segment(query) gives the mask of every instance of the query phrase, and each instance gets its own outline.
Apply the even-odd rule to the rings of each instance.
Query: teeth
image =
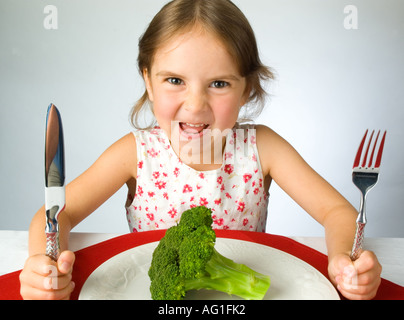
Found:
[[[193,127],[202,127],[206,125],[204,124],[198,124],[184,123],[188,126]]]

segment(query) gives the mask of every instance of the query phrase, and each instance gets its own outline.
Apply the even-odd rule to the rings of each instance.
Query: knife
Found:
[[[46,234],[46,255],[56,261],[59,254],[59,236],[58,217],[65,207],[65,169],[64,146],[63,131],[61,117],[59,112],[55,105],[50,104],[47,111],[46,122],[45,145],[45,200],[46,222],[45,230]]]

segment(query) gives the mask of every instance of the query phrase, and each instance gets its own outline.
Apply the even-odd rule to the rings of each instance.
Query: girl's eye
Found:
[[[216,88],[223,88],[229,86],[229,83],[225,81],[222,81],[218,80],[213,82],[212,81],[211,87]]]
[[[177,78],[168,78],[167,80],[170,84],[175,85],[179,85],[183,84],[183,81],[181,79]]]

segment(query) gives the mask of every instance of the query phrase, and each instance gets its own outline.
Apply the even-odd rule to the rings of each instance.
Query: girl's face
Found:
[[[246,79],[240,75],[236,63],[223,44],[214,36],[207,32],[199,31],[193,31],[177,36],[159,48],[155,54],[151,69],[143,71],[149,98],[153,105],[154,114],[159,125],[167,134],[171,141],[176,137],[180,137],[183,145],[191,140],[200,141],[207,132],[222,132],[233,127],[237,121],[239,110],[246,102],[249,96],[247,88]]]

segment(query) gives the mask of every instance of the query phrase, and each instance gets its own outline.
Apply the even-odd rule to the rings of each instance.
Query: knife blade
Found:
[[[45,201],[46,223],[45,229],[46,237],[46,255],[56,261],[59,254],[59,234],[58,217],[65,207],[65,164],[64,145],[63,130],[61,118],[59,111],[54,104],[50,104],[47,111],[46,122],[45,145]]]

